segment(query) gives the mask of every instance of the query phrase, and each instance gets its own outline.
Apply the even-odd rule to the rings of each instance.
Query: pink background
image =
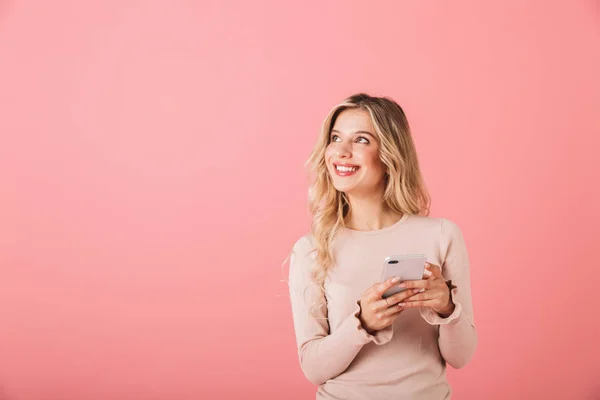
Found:
[[[600,7],[598,1],[393,2],[331,1],[313,3],[185,1],[0,1],[0,400],[57,399],[314,399],[315,388],[303,378],[297,359],[286,287],[280,267],[294,241],[308,229],[304,164],[328,109],[347,95],[360,91],[393,97],[405,108],[412,126],[425,177],[434,199],[432,216],[449,217],[462,227],[471,254],[474,303],[480,343],[475,359],[464,370],[448,372],[457,399],[600,398],[600,366],[598,273],[600,92]]]

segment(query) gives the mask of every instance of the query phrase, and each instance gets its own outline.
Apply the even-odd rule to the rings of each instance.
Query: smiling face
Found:
[[[384,188],[383,183],[386,169],[379,156],[380,152],[379,140],[376,134],[369,115],[367,111],[355,108],[342,111],[337,117],[330,135],[330,141],[326,149],[325,155],[327,168],[336,189],[351,195],[382,193]]]

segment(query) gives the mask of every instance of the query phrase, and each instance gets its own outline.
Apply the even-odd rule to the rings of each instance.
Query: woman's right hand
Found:
[[[400,283],[399,277],[391,278],[384,282],[374,284],[364,292],[360,300],[360,306],[361,310],[359,318],[364,329],[371,334],[385,328],[393,323],[396,318],[405,308],[397,305],[415,293],[411,290],[405,290],[395,294],[385,299],[382,298],[383,293],[392,287]]]

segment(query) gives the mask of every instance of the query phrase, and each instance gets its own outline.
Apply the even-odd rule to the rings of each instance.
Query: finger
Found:
[[[428,268],[426,263],[423,274],[423,278],[421,278],[425,280],[428,279],[432,276],[432,273]]]
[[[434,292],[430,291],[425,291],[425,292],[414,294],[403,301],[407,302],[424,301],[429,300],[433,300],[437,298],[438,297]]]
[[[394,286],[400,281],[400,277],[392,277],[385,281],[374,285],[375,288],[371,294],[371,300],[380,299],[385,291]]]
[[[398,315],[403,311],[404,311],[404,307],[398,306],[393,306],[381,312],[383,317],[386,318],[395,317]]]
[[[375,313],[379,312],[388,308],[395,305],[390,301],[391,297],[386,299],[381,299],[375,300],[372,304],[372,308]]]
[[[420,301],[407,301],[399,304],[399,307],[410,308],[427,307],[431,307],[435,304],[435,300],[422,300]]]
[[[394,315],[400,312],[405,308],[401,306],[395,305],[387,306],[384,308],[374,313],[379,319],[384,319],[392,315]]]
[[[430,280],[426,279],[422,279],[424,280],[420,280],[404,281],[398,285],[401,287],[411,289],[417,288],[422,289],[426,289],[430,287]]]
[[[380,299],[372,303],[374,312],[378,312],[386,309],[395,307],[399,302],[413,294],[408,292],[408,296],[398,297],[399,294],[396,294],[385,299]],[[403,292],[399,293],[402,294]]]
[[[426,263],[425,270],[429,272],[431,276],[439,278],[442,277],[441,270],[441,268],[437,265],[429,263]]]
[[[408,289],[393,295],[388,298],[387,301],[389,305],[395,305],[404,300],[414,295],[414,291],[415,289]],[[416,289],[420,291],[425,289]]]

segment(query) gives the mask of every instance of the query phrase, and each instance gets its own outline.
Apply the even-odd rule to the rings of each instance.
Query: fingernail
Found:
[[[418,293],[422,290],[420,289],[416,288],[418,289],[414,289],[413,291],[414,293]]]
[[[407,304],[403,302],[400,303],[398,303],[398,306],[403,307]]]
[[[401,283],[401,284],[397,286],[404,288],[407,286],[406,283]]]
[[[395,277],[390,281],[393,283],[398,282],[400,279],[400,277]]]

